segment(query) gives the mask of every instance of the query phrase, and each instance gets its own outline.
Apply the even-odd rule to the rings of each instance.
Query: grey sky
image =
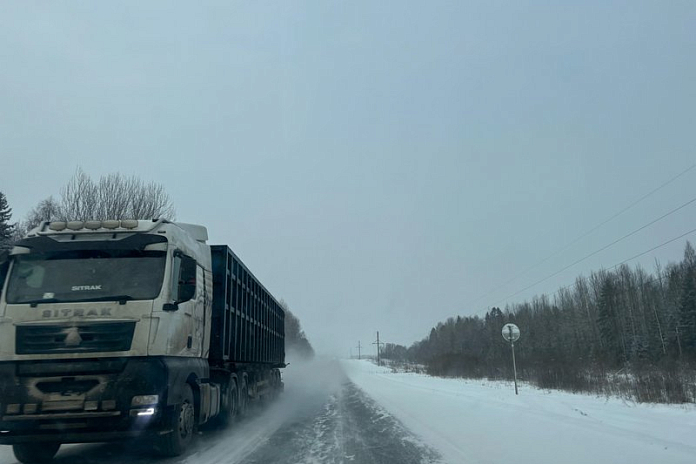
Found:
[[[359,340],[369,343],[379,329],[384,340],[408,344],[426,335],[433,324],[457,314],[482,314],[488,306],[695,197],[695,169],[571,248],[475,304],[468,303],[549,254],[694,163],[696,88],[696,4],[689,2],[466,3],[462,2],[322,2],[311,3],[25,2],[0,2],[0,185],[19,219],[42,198],[56,193],[79,165],[93,176],[116,171],[163,183],[175,201],[179,220],[207,225],[213,243],[228,243],[277,297],[285,299],[300,318],[312,342],[320,349],[344,355]],[[696,227],[694,203],[640,233],[514,298],[515,302],[569,283],[581,272],[609,266]],[[637,260],[649,267],[656,257],[664,262],[680,258],[684,240]]]

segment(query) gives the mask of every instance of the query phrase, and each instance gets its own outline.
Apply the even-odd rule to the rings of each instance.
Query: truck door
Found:
[[[192,330],[192,345],[190,349],[193,354],[199,357],[203,355],[203,347],[205,332],[205,324],[207,293],[204,270],[200,265],[196,265],[196,292],[194,297],[190,306],[193,325]]]
[[[2,297],[2,293],[4,285],[5,278],[6,278],[9,267],[9,259],[7,251],[0,251],[0,300]]]
[[[203,305],[198,302],[203,300],[202,282],[199,272],[200,267],[193,258],[178,251],[174,254],[172,269],[172,290],[173,310],[170,314],[171,318],[169,326],[168,354],[178,356],[200,356],[202,330],[197,327],[198,313],[202,311]]]

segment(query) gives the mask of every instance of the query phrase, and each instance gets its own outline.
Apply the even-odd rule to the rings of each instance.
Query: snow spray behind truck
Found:
[[[44,222],[16,244],[0,266],[0,444],[13,444],[16,457],[26,463],[51,460],[62,443],[100,442],[145,436],[165,455],[181,455],[199,426],[207,424],[225,425],[246,412],[248,401],[273,396],[283,387],[279,369],[284,367],[284,310],[227,245],[209,246],[206,227],[160,220]]]

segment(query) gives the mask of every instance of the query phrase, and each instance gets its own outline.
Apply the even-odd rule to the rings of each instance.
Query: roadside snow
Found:
[[[368,361],[344,360],[343,367],[350,380],[402,422],[408,428],[441,453],[446,462],[454,464],[476,463],[497,464],[509,463],[534,464],[639,464],[643,463],[696,464],[696,408],[684,406],[648,405],[627,403],[623,401],[555,391],[550,392],[523,386],[515,397],[513,386],[505,383],[456,379],[445,379],[410,373],[393,373],[389,368],[379,367]]]

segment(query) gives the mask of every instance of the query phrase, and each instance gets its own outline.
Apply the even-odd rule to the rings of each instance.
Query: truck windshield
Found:
[[[152,299],[158,296],[162,287],[166,256],[166,252],[160,251],[111,250],[107,251],[90,250],[55,253],[41,253],[17,256],[9,274],[6,300],[9,304],[88,301],[128,300]]]

